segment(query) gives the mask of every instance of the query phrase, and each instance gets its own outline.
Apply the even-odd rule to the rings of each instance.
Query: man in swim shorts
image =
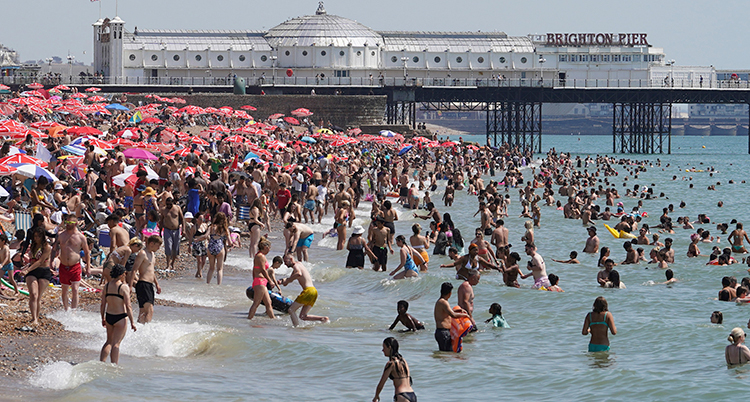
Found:
[[[441,296],[437,301],[434,308],[434,316],[436,324],[435,337],[440,351],[449,352],[453,351],[450,331],[451,325],[451,319],[456,318],[471,318],[463,309],[457,312],[452,309],[449,302],[453,289],[453,285],[449,282],[444,282],[441,286]]]
[[[533,275],[534,279],[534,284],[531,288],[537,289],[551,286],[551,285],[547,276],[545,263],[541,255],[536,252],[536,247],[534,243],[525,245],[525,251],[527,255],[531,257],[531,259],[528,263],[527,267]]]
[[[52,249],[51,262],[55,257],[59,249],[59,257],[60,261],[59,272],[59,277],[62,289],[61,295],[64,309],[68,310],[68,290],[72,288],[72,293],[70,303],[70,308],[75,309],[78,305],[78,287],[81,280],[82,271],[81,264],[81,251],[84,252],[86,271],[88,274],[90,267],[90,251],[85,236],[79,231],[77,226],[78,222],[76,216],[72,214],[68,215],[63,215],[63,221],[65,225],[65,230],[59,234],[57,239]]]
[[[301,223],[290,221],[285,226],[284,234],[286,241],[286,253],[295,253],[296,250],[297,259],[303,261],[308,261],[308,251],[314,239],[314,232],[310,227]]]
[[[281,285],[285,286],[297,280],[303,290],[299,296],[297,297],[288,311],[294,327],[299,326],[299,320],[329,322],[329,318],[325,316],[317,316],[308,314],[311,309],[314,305],[318,296],[317,289],[313,286],[313,282],[309,272],[301,262],[295,260],[292,254],[288,253],[284,255],[284,263],[293,270],[291,274],[288,278],[278,281]],[[296,312],[301,306],[301,309],[298,320]]]
[[[736,229],[729,235],[728,240],[730,243],[732,248],[732,252],[737,253],[748,253],[747,249],[743,246],[743,239],[748,241],[750,243],[747,233],[744,231],[742,223],[738,222],[736,225]]]
[[[161,216],[160,225],[163,229],[163,234],[167,269],[175,269],[174,265],[179,254],[181,230],[184,224],[184,216],[180,206],[174,204],[173,197],[168,197],[165,203],[165,209],[161,211]]]
[[[314,185],[310,184],[305,195],[306,200],[303,205],[303,209],[302,214],[307,224],[308,220],[309,215],[309,222],[315,223],[314,217],[314,213],[317,207],[316,200],[318,193],[318,188]]]
[[[159,235],[154,235],[147,238],[145,249],[139,251],[134,264],[134,271],[138,271],[138,282],[134,285],[139,306],[139,312],[138,323],[147,323],[151,321],[153,317],[153,307],[155,300],[154,287],[157,294],[161,294],[161,289],[158,283],[154,268],[155,260],[155,253],[160,248],[163,241]]]
[[[378,218],[375,220],[376,228],[370,231],[368,241],[373,243],[372,251],[376,258],[374,262],[373,270],[378,271],[382,270],[386,272],[386,268],[388,256],[388,249],[392,253],[394,253],[390,240],[390,230],[386,227],[383,218]]]

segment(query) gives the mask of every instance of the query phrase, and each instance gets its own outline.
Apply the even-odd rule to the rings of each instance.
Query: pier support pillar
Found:
[[[613,103],[613,153],[638,153],[642,154],[665,153],[671,154],[671,113],[672,107],[671,103],[656,103],[635,102],[631,103]]]
[[[386,114],[385,119],[387,124],[395,124],[408,125],[412,127],[412,129],[416,129],[416,102],[412,101],[388,101],[386,104]]]
[[[487,115],[486,129],[487,135],[487,144],[496,147],[506,144],[512,147],[517,147],[521,150],[529,150],[536,153],[541,153],[541,141],[542,123],[541,102],[505,101],[486,103]]]
[[[387,124],[398,124],[411,126],[412,130],[416,129],[416,94],[414,88],[394,88],[387,94],[388,98],[386,103],[385,120]]]

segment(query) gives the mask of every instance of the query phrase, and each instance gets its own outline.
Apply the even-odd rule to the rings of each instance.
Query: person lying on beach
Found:
[[[411,315],[407,313],[409,307],[409,303],[405,300],[401,300],[397,302],[397,310],[398,314],[392,325],[388,328],[391,332],[400,321],[407,329],[400,332],[405,332],[421,330],[426,329],[423,323],[419,321]]]
[[[577,258],[578,253],[575,251],[571,251],[569,257],[571,257],[567,260],[560,260],[552,259],[552,261],[560,263],[569,264],[579,264],[580,262]]]

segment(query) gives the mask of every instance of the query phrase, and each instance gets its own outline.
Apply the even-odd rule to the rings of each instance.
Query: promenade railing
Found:
[[[246,85],[264,87],[284,86],[321,87],[437,87],[472,88],[503,87],[588,88],[650,88],[741,89],[750,89],[750,80],[706,80],[702,82],[697,80],[629,79],[547,79],[541,80],[533,78],[450,78],[372,77],[312,77],[262,76],[260,77],[244,77]],[[213,77],[138,77],[75,76],[39,77],[15,75],[0,77],[0,83],[7,85],[17,85],[21,86],[37,82],[49,87],[57,85],[80,86],[108,85],[129,86],[226,87],[234,86],[235,76]]]

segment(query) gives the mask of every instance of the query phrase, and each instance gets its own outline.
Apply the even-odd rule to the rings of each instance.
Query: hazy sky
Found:
[[[328,13],[356,20],[376,30],[487,31],[503,31],[512,36],[520,36],[532,33],[565,32],[587,33],[604,32],[614,33],[645,32],[651,45],[664,48],[668,59],[675,59],[677,65],[713,65],[720,69],[750,69],[750,53],[748,49],[750,26],[746,21],[750,5],[749,1],[734,0],[712,1],[682,0],[569,1],[551,0],[497,1],[479,0],[465,1],[381,0],[374,2],[331,0],[324,2]],[[2,6],[3,16],[0,25],[0,43],[19,52],[22,60],[42,59],[52,56],[65,56],[70,52],[79,62],[92,63],[92,23],[99,18],[99,3],[86,0],[27,0],[23,1],[4,1]],[[130,31],[136,26],[142,29],[223,29],[266,30],[290,18],[314,13],[318,2],[310,0],[278,0],[271,2],[232,0],[199,1],[195,0],[119,0],[118,14],[126,23],[126,29]],[[102,17],[115,16],[115,0],[102,0]]]

